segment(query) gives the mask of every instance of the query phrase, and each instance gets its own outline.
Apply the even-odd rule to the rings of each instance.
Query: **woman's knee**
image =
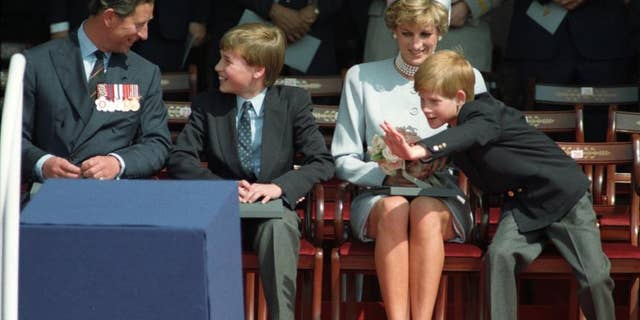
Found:
[[[409,202],[403,197],[387,197],[377,202],[374,206],[368,220],[368,235],[373,238],[375,238],[382,232],[395,235],[402,235],[408,233]]]
[[[447,240],[455,236],[453,230],[451,213],[447,206],[440,200],[433,198],[422,197],[416,199],[411,203],[410,216],[410,229],[418,235],[432,236],[436,234]]]

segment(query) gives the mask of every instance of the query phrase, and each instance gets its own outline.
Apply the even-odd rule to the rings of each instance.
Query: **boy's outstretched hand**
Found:
[[[419,145],[409,145],[402,134],[394,128],[391,124],[386,121],[379,125],[385,133],[384,140],[386,144],[393,153],[397,156],[404,160],[415,160],[427,157],[429,154],[425,148]]]

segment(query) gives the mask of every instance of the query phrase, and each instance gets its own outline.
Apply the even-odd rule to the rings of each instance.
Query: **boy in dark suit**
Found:
[[[420,93],[422,110],[433,128],[448,124],[450,128],[438,134],[412,145],[407,144],[402,135],[385,121],[381,126],[385,132],[385,141],[394,153],[404,159],[429,161],[448,156],[469,177],[473,184],[485,192],[506,194],[501,220],[487,254],[491,308],[491,319],[517,319],[517,301],[515,272],[523,269],[540,254],[547,240],[551,241],[573,268],[580,287],[579,298],[583,310],[588,319],[615,319],[612,295],[613,282],[609,274],[610,264],[602,249],[589,189],[589,181],[575,162],[547,136],[527,124],[522,113],[501,103],[488,95],[482,95],[473,102],[474,75],[470,63],[455,52],[445,50],[434,54],[423,63],[415,76],[415,90]]]
[[[258,254],[261,275],[271,319],[294,319],[297,262],[299,243],[298,219],[294,209],[296,202],[308,192],[314,184],[329,179],[334,173],[333,160],[318,129],[311,111],[311,101],[308,92],[299,88],[273,85],[283,65],[285,42],[284,34],[278,28],[260,24],[247,24],[233,28],[224,35],[220,42],[221,58],[215,68],[220,82],[219,89],[201,94],[194,100],[189,121],[178,137],[168,163],[169,176],[180,179],[219,179],[238,180],[239,201],[243,203],[267,202],[271,199],[281,198],[286,207],[283,218],[242,223],[244,239],[249,238]],[[295,154],[303,154],[301,167],[293,170]],[[200,154],[206,156],[207,168],[200,167]]]

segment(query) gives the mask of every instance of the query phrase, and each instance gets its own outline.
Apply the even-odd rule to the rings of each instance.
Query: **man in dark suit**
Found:
[[[514,63],[518,72],[520,93],[526,92],[527,81],[534,79],[539,82],[582,85],[612,85],[638,82],[635,70],[634,52],[630,36],[631,30],[627,13],[628,8],[622,0],[613,1],[609,0],[522,0],[513,2],[513,10],[506,52],[506,59]],[[567,14],[553,34],[546,30],[526,13],[530,6],[537,1],[544,6],[556,1],[567,10]],[[606,110],[601,111],[587,110],[585,117],[585,128],[588,140],[604,140],[607,119]],[[520,101],[514,101],[518,105],[523,106],[525,96],[521,96]]]
[[[206,33],[206,26],[212,1],[208,0],[189,0],[185,2],[172,0],[155,0],[153,19],[149,23],[149,36],[147,41],[139,42],[134,45],[133,50],[159,66],[162,72],[173,71],[180,71],[185,68],[182,63],[184,54],[186,53],[188,41],[192,41],[192,47],[197,47],[204,41]]]
[[[285,43],[284,34],[278,28],[259,24],[246,24],[231,29],[221,40],[221,58],[215,68],[220,82],[219,89],[199,95],[192,104],[192,113],[188,123],[178,137],[169,159],[168,170],[171,177],[181,179],[219,179],[238,180],[238,196],[241,203],[267,202],[280,197],[285,205],[283,218],[242,222],[245,248],[252,243],[258,255],[261,277],[271,319],[293,319],[296,293],[295,287],[299,246],[298,218],[294,210],[295,205],[315,184],[329,179],[334,171],[332,158],[318,129],[311,111],[311,101],[308,92],[298,88],[273,85],[282,67]],[[299,154],[303,156],[300,168],[294,169],[294,159]],[[200,154],[205,155],[208,168],[202,168]]]
[[[420,159],[427,161],[448,157],[464,172],[473,184],[484,192],[505,194],[501,219],[486,256],[491,307],[491,320],[517,319],[517,297],[515,273],[522,270],[540,254],[549,239],[573,268],[579,285],[579,298],[582,309],[588,319],[616,319],[612,294],[613,282],[609,274],[610,262],[603,252],[589,190],[589,180],[574,161],[546,135],[527,124],[523,114],[488,95],[482,95],[473,102],[474,75],[470,63],[456,53],[444,50],[432,55],[421,66],[415,76],[415,89],[420,93],[422,109],[433,129],[448,123],[450,128],[410,147],[400,133],[385,122],[382,126],[386,134],[385,141],[393,153],[406,160]]]
[[[147,23],[152,18],[153,0],[94,0],[90,6],[90,16],[77,32],[65,38],[53,40],[25,52],[27,63],[24,82],[24,101],[22,155],[23,176],[30,180],[40,181],[49,178],[89,178],[104,179],[148,177],[163,167],[171,144],[167,123],[167,111],[162,99],[159,68],[129,50],[133,43],[147,37]]]

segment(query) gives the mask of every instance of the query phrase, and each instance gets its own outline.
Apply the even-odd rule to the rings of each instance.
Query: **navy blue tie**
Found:
[[[253,174],[251,151],[251,130],[250,117],[249,112],[253,107],[250,101],[245,101],[242,106],[239,120],[238,129],[238,152],[242,168],[249,175]]]

